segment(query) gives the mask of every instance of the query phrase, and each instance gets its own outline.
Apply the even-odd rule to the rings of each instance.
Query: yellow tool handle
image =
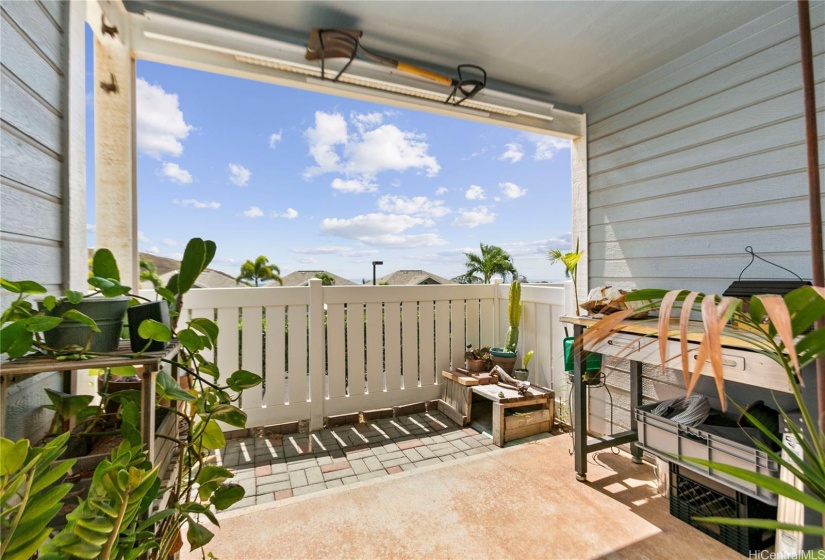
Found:
[[[437,73],[429,71],[413,65],[404,62],[398,61],[396,68],[400,71],[415,75],[434,81],[443,85],[449,86],[453,85],[452,79]]]

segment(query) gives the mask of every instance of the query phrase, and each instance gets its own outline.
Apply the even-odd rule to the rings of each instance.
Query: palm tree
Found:
[[[280,270],[278,266],[274,264],[269,264],[268,258],[264,256],[259,256],[253,261],[248,260],[242,265],[240,274],[236,279],[237,284],[243,283],[247,285],[258,287],[260,283],[272,281],[278,282],[282,286],[283,280],[280,275]]]
[[[506,282],[508,275],[517,279],[518,274],[514,266],[512,257],[500,247],[480,243],[480,254],[469,252],[464,254],[467,258],[465,265],[467,269],[466,273],[453,279],[454,281],[465,284],[488,283],[494,275],[500,275]]]
[[[333,277],[327,273],[322,272],[317,274],[314,276],[322,281],[322,286],[332,286],[336,283]]]
[[[572,279],[574,290],[574,296],[576,308],[576,314],[579,315],[579,307],[577,287],[577,269],[579,261],[584,256],[584,251],[579,249],[579,241],[577,238],[575,250],[567,253],[562,253],[561,250],[555,249],[548,251],[548,257],[551,263],[561,262],[565,268],[565,277]]]

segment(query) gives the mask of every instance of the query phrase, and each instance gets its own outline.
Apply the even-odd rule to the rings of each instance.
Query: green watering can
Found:
[[[564,355],[564,364],[566,372],[573,372],[574,368],[574,353],[573,349],[575,337],[565,337],[563,341]],[[589,352],[585,352],[585,370],[588,372],[598,372],[601,368],[602,362],[602,358],[601,354]]]

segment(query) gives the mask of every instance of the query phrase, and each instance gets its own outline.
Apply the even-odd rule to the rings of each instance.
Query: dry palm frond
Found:
[[[670,327],[670,318],[673,305],[679,296],[683,293],[682,290],[674,290],[667,293],[662,300],[659,312],[658,330],[659,336],[658,338],[662,373],[664,376],[665,370],[665,364],[667,360],[667,350],[668,338],[671,334]]]
[[[580,350],[587,346],[591,348],[595,347],[617,331],[621,330],[621,322],[636,312],[634,309],[626,309],[606,316],[595,324],[588,328],[575,343],[576,350]]]
[[[770,320],[774,326],[788,356],[799,384],[804,388],[804,384],[800,372],[800,366],[795,346],[791,318],[786,304],[783,298],[777,295],[763,295],[761,296],[753,296],[760,300],[764,307]]]
[[[680,353],[682,365],[683,378],[685,383],[686,388],[691,387],[690,380],[690,372],[688,354],[688,330],[690,318],[693,308],[694,303],[700,294],[699,292],[690,292],[685,298],[681,312],[679,325],[680,327]]]

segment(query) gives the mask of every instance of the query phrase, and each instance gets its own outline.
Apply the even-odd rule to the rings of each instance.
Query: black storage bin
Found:
[[[769,547],[775,541],[775,531],[766,531],[762,529],[709,523],[694,520],[693,517],[712,517],[777,519],[777,507],[769,505],[750,496],[726,487],[676,464],[670,463],[670,513],[674,516],[740,553],[746,556]]]

